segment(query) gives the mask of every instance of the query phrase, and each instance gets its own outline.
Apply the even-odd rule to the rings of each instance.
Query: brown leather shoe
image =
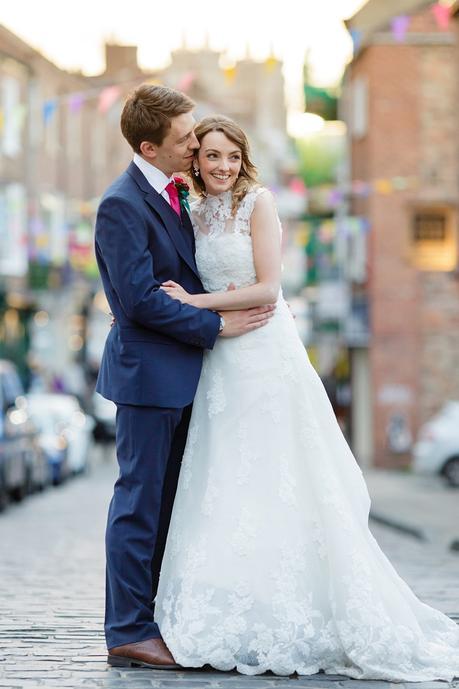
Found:
[[[172,655],[164,642],[161,638],[154,638],[143,641],[127,644],[109,649],[107,660],[109,664],[115,667],[147,667],[152,669],[167,670],[175,670],[182,669],[180,665],[176,664]]]

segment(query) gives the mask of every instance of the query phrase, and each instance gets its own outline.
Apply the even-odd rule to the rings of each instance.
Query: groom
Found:
[[[194,134],[193,102],[182,93],[162,86],[142,85],[126,101],[121,118],[122,133],[134,151],[134,158],[127,170],[108,188],[101,201],[96,219],[95,251],[105,293],[115,320],[106,340],[97,386],[97,391],[117,404],[116,446],[119,472],[109,509],[106,536],[106,605],[105,628],[109,663],[118,666],[143,666],[164,669],[178,668],[161,637],[152,606],[157,584],[188,426],[190,411],[200,374],[204,349],[212,349],[217,338],[238,336],[265,324],[271,315],[272,306],[220,314],[181,303],[170,298],[159,286],[171,278],[191,293],[203,292],[194,257],[194,236],[188,213],[183,208],[173,176],[174,171],[188,170],[199,144]]]

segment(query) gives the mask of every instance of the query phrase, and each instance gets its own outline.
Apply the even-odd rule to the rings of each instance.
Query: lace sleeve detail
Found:
[[[199,232],[206,234],[208,233],[208,229],[206,228],[204,219],[203,214],[203,208],[202,199],[199,198],[194,200],[190,204],[190,217],[192,224],[195,237],[196,239]]]
[[[269,190],[264,187],[257,187],[249,191],[243,199],[238,209],[236,214],[235,231],[243,234],[250,235],[251,230],[250,225],[250,218],[254,209],[256,200],[262,193],[270,193]]]

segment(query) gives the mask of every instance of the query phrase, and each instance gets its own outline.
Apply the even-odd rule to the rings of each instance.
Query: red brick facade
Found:
[[[409,31],[403,43],[395,43],[390,32],[390,20],[366,36],[366,43],[349,67],[346,76],[346,88],[351,88],[356,79],[366,82],[367,128],[363,135],[351,136],[350,145],[352,178],[374,183],[378,180],[393,180],[392,187],[406,185],[406,189],[384,188],[384,183],[366,199],[356,201],[354,210],[370,219],[368,292],[371,318],[371,334],[369,355],[375,464],[386,466],[400,465],[409,462],[409,454],[395,454],[388,445],[387,427],[393,414],[402,414],[414,438],[420,425],[448,399],[459,399],[459,275],[456,270],[421,270],[414,258],[414,215],[435,210],[447,214],[450,231],[457,237],[457,219],[459,157],[457,123],[458,95],[454,31],[439,30],[429,6],[412,16]],[[348,23],[358,27],[358,15]]]

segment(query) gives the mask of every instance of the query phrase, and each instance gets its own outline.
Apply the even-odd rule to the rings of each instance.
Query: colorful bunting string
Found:
[[[373,194],[389,195],[393,193],[419,188],[420,179],[414,176],[395,176],[390,178],[378,178],[371,181],[353,180],[348,183],[337,185],[326,184],[313,186],[308,188],[304,187],[302,192],[298,186],[297,193],[302,193],[306,200],[313,200],[318,203],[331,209],[337,209],[346,199],[355,198],[366,198]]]
[[[392,36],[397,43],[404,43],[411,21],[411,16],[407,15],[395,15],[390,22]],[[438,28],[445,31],[449,29],[451,14],[451,10],[450,3],[440,2],[435,2],[430,6]],[[359,51],[362,44],[362,39],[363,35],[360,30],[353,28],[349,31],[353,46],[353,54],[356,55]]]

